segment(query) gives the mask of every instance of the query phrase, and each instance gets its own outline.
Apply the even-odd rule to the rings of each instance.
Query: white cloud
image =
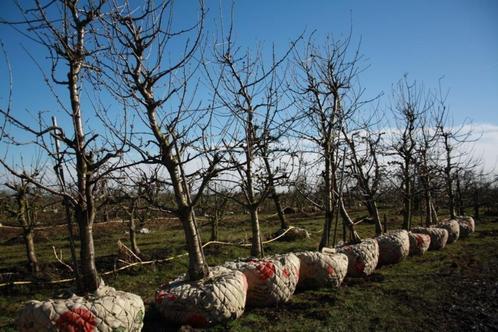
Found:
[[[484,123],[475,123],[477,124],[468,125],[468,129],[471,129],[478,140],[474,142],[468,143],[462,146],[462,150],[468,152],[474,158],[481,160],[484,171],[489,172],[498,173],[498,124]]]

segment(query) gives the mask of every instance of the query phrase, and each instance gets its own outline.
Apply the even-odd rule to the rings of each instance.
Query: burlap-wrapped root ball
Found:
[[[339,287],[343,280],[347,272],[348,264],[348,259],[345,254],[337,253],[329,254],[313,251],[295,253],[300,261],[300,268],[299,279],[297,287],[301,289],[313,289],[325,287]]]
[[[427,234],[409,232],[408,234],[410,242],[410,246],[409,253],[410,256],[417,255],[423,255],[429,248],[431,241],[431,237]]]
[[[243,314],[245,307],[247,288],[247,279],[243,273],[222,267],[211,267],[209,277],[193,282],[185,281],[183,276],[167,285],[162,286],[156,292],[155,299],[156,307],[164,318],[170,321],[180,324],[186,324],[196,327],[205,327],[211,324],[238,318]]]
[[[420,227],[411,228],[413,233],[418,233],[425,234],[429,235],[431,239],[430,242],[429,250],[438,250],[443,249],[446,245],[448,238],[448,232],[446,229],[440,228],[430,228]]]
[[[410,243],[407,230],[395,230],[379,236],[374,239],[378,242],[379,248],[379,253],[378,266],[394,264],[398,263],[409,254]]]
[[[448,237],[447,244],[450,244],[458,240],[460,232],[460,228],[459,223],[455,220],[452,219],[450,220],[443,221],[432,227],[446,229],[448,232]]]
[[[65,299],[50,299],[44,302],[36,301],[29,301],[20,312],[16,320],[16,324],[19,331],[28,332],[57,331],[83,331],[87,332],[141,331],[145,310],[143,300],[137,295],[121,291],[116,291],[113,287],[101,286],[96,292],[83,297],[75,295]]]
[[[291,253],[283,255],[277,255],[260,259],[252,259],[225,263],[223,266],[243,272],[247,278],[248,285],[247,298],[247,306],[270,306],[289,301],[294,292],[298,282],[299,278],[300,261],[296,255]]]
[[[475,231],[475,222],[473,218],[469,216],[457,216],[456,219],[460,227],[460,237],[465,238],[463,237],[468,237],[469,235]]]
[[[377,241],[373,239],[365,239],[361,243],[352,245],[345,245],[337,248],[337,252],[346,254],[348,258],[348,269],[347,276],[352,277],[362,277],[370,275],[375,269],[378,263],[379,253],[379,247]]]

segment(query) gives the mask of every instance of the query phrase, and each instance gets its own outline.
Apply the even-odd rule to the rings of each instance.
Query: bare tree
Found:
[[[284,62],[294,47],[295,40],[285,54],[278,59],[273,51],[272,63],[265,65],[261,49],[254,52],[240,50],[232,40],[233,26],[231,24],[227,36],[222,36],[222,42],[214,40],[213,58],[212,63],[217,64],[215,68],[204,63],[205,70],[213,91],[213,99],[218,107],[228,110],[233,125],[224,142],[228,151],[227,165],[234,169],[237,180],[226,180],[239,188],[242,192],[241,199],[236,199],[235,195],[229,196],[248,211],[250,215],[252,234],[251,256],[262,257],[263,251],[258,212],[258,208],[267,197],[271,195],[282,218],[284,217],[276,187],[279,180],[286,175],[272,165],[272,157],[275,151],[275,146],[286,133],[290,125],[292,116],[288,115],[289,106],[283,102],[285,75]],[[283,225],[287,226],[284,219]]]
[[[204,205],[206,206],[207,216],[211,226],[211,230],[210,241],[216,241],[219,239],[218,236],[219,223],[222,222],[227,212],[227,207],[229,200],[229,193],[226,193],[221,190],[217,188],[217,184],[215,182],[213,186],[214,189],[210,191],[209,195],[206,195]]]
[[[420,130],[418,131],[416,149],[416,169],[421,185],[421,190],[425,204],[425,225],[428,226],[438,221],[433,195],[437,187],[435,178],[439,176],[438,164],[439,160],[439,152],[437,148],[439,137],[439,130],[441,122],[445,115],[445,109],[440,107],[442,105],[435,103],[436,95],[427,98],[433,98],[431,109],[420,114]]]
[[[126,1],[123,5],[115,7],[108,25],[108,38],[112,46],[109,53],[112,61],[108,65],[113,74],[107,78],[107,83],[113,92],[122,102],[125,107],[130,107],[136,110],[136,115],[146,129],[135,132],[135,141],[130,143],[141,158],[142,163],[160,165],[167,171],[168,177],[155,180],[172,188],[174,195],[174,204],[163,204],[157,201],[154,207],[164,213],[171,213],[178,217],[182,224],[189,254],[188,278],[193,281],[208,276],[208,269],[196,220],[194,210],[210,180],[220,172],[217,167],[221,159],[219,147],[208,140],[213,138],[211,130],[212,110],[194,105],[197,86],[194,79],[195,68],[189,67],[198,53],[201,44],[205,11],[203,1],[199,2],[200,6],[199,17],[190,27],[177,29],[173,18],[174,4],[170,0],[156,5],[154,1],[146,1],[144,5],[136,8]],[[185,47],[179,51],[173,48],[175,43],[182,43]],[[169,48],[179,53],[170,57]],[[190,168],[195,169],[189,173]]]
[[[477,138],[472,137],[473,134],[465,122],[459,126],[448,124],[448,120],[446,117],[441,123],[438,128],[442,146],[444,150],[444,166],[443,171],[446,187],[447,201],[447,205],[450,218],[455,218],[457,214],[455,196],[455,189],[457,189],[457,197],[461,196],[459,172],[466,168],[470,169],[475,167],[478,165],[474,165],[472,160],[465,151],[456,149],[457,145],[461,147],[465,144],[475,141]],[[442,98],[439,102],[445,110],[445,100]],[[456,183],[458,188],[455,188],[455,181]]]
[[[383,232],[380,218],[377,206],[377,200],[381,178],[383,172],[383,168],[379,160],[379,155],[381,147],[381,139],[383,133],[370,131],[369,125],[365,125],[363,131],[356,131],[350,134],[343,127],[343,135],[350,152],[350,158],[351,172],[356,181],[356,188],[360,191],[361,199],[365,205],[369,214],[375,225],[375,231],[378,236]]]
[[[295,52],[295,60],[298,69],[294,79],[295,91],[295,98],[303,113],[303,123],[295,129],[300,138],[313,143],[317,148],[317,152],[324,166],[322,174],[323,180],[323,204],[312,203],[325,212],[325,218],[320,248],[330,245],[330,233],[333,221],[335,209],[339,209],[344,225],[348,228],[352,242],[360,241],[359,235],[354,231],[354,224],[346,211],[340,190],[338,171],[341,166],[340,150],[341,132],[345,122],[360,104],[359,99],[362,93],[355,93],[354,88],[355,81],[362,70],[361,63],[361,57],[358,49],[351,51],[351,36],[345,39],[336,41],[328,38],[323,47],[313,41],[311,36],[302,54]]]
[[[25,242],[28,266],[32,274],[36,275],[40,270],[35,248],[34,237],[34,231],[37,221],[36,193],[32,185],[24,179],[5,183],[5,185],[13,191],[13,195],[15,199],[15,209],[10,210],[11,215],[13,215],[22,229],[24,242]]]
[[[39,181],[26,172],[17,170],[2,159],[1,163],[9,172],[30,183],[55,195],[61,196],[70,205],[79,228],[80,242],[80,265],[81,277],[78,284],[79,291],[83,293],[96,290],[101,282],[95,264],[95,253],[92,230],[96,212],[97,192],[101,179],[111,172],[119,161],[119,157],[124,151],[124,145],[117,146],[106,138],[85,126],[84,114],[91,118],[91,113],[84,113],[81,99],[81,94],[84,87],[85,77],[101,69],[93,61],[101,49],[96,33],[105,1],[101,0],[83,4],[75,0],[69,0],[61,2],[50,1],[46,3],[36,0],[34,8],[22,11],[24,16],[22,20],[11,24],[24,24],[27,28],[26,33],[39,44],[45,47],[48,52],[51,65],[48,73],[44,73],[44,78],[58,105],[69,118],[73,128],[67,132],[60,127],[48,124],[40,117],[39,129],[29,126],[6,111],[1,112],[9,123],[33,135],[37,144],[60,165],[66,169],[71,178],[71,185],[68,179],[62,180],[59,171],[54,175],[59,185],[55,186]],[[51,135],[64,145],[59,154],[53,152],[45,137]],[[57,95],[55,85],[62,86],[68,93],[67,104],[62,96]],[[59,77],[63,72],[66,77]],[[37,63],[41,69],[42,64]]]
[[[395,158],[390,163],[398,168],[398,177],[400,181],[403,203],[403,228],[408,230],[411,229],[414,191],[413,184],[416,175],[415,166],[417,147],[417,136],[420,130],[421,115],[430,111],[433,105],[433,100],[421,85],[416,82],[410,82],[406,74],[395,86],[393,92],[393,99],[392,112],[396,122],[391,144],[392,154]]]

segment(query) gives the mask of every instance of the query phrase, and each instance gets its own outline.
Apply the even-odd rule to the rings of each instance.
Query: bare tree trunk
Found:
[[[448,199],[448,206],[450,217],[451,219],[455,218],[456,214],[455,207],[455,201],[453,189],[453,180],[451,171],[453,166],[452,167],[452,162],[451,153],[452,149],[449,142],[449,138],[447,134],[443,134],[444,140],[444,144],[446,152],[446,166],[444,171],[445,173],[447,189]]]
[[[76,218],[79,227],[80,243],[81,281],[79,288],[82,293],[95,291],[99,287],[100,281],[95,264],[95,254],[93,236],[92,230],[93,226],[94,212],[88,211],[89,210],[84,211],[77,207],[76,210]]]
[[[404,186],[403,201],[404,211],[403,228],[409,231],[411,227],[412,211],[412,188],[410,179],[409,168],[409,160],[405,158],[403,173],[403,188]]]
[[[34,224],[34,212],[30,210],[27,196],[28,188],[26,183],[22,182],[19,187],[11,186],[16,190],[17,212],[17,218],[20,223],[23,230],[23,238],[25,243],[27,260],[27,264],[29,269],[32,274],[39,272],[39,267],[35,249],[34,238],[34,232],[33,228]]]
[[[219,215],[218,211],[214,211],[214,216],[212,216],[211,223],[211,235],[210,240],[213,241],[217,241],[218,239],[218,229],[219,219]]]
[[[479,196],[479,192],[477,188],[474,191],[473,197],[473,201],[474,217],[477,222],[480,218],[480,207]]]
[[[189,257],[188,280],[195,281],[208,276],[209,272],[202,248],[202,243],[200,235],[197,230],[198,230],[192,208],[186,206],[178,209],[178,216],[182,224],[185,236],[187,246],[187,250],[189,253]]]
[[[281,229],[285,229],[289,228],[289,224],[286,219],[284,212],[282,208],[280,200],[280,196],[276,191],[274,187],[272,187],[272,198],[274,202],[277,212],[281,225]]]
[[[270,193],[275,205],[277,212],[281,225],[281,229],[287,229],[289,226],[282,208],[280,200],[280,197],[276,190],[275,185],[274,176],[267,156],[264,156],[263,158],[268,178],[268,180],[270,188]],[[267,151],[264,152],[267,153]],[[267,146],[266,149],[268,148]]]
[[[257,208],[253,206],[249,208],[251,223],[252,235],[251,256],[258,257],[262,257],[263,255],[263,249],[260,232],[259,224],[259,220]]]
[[[456,173],[456,184],[457,202],[458,214],[462,216],[463,215],[465,215],[462,193],[460,182],[460,176],[458,170]]]
[[[438,217],[436,208],[433,201],[431,201],[432,218],[433,223],[438,223]]]
[[[350,242],[354,243],[358,243],[361,242],[361,239],[357,233],[354,229],[354,223],[350,217],[345,207],[342,197],[340,197],[339,200],[339,207],[342,219],[343,219],[343,223],[347,228],[349,232],[350,238]]]
[[[325,152],[325,166],[324,175],[325,197],[324,207],[325,209],[325,218],[322,233],[322,237],[319,246],[319,250],[325,247],[330,247],[330,232],[332,227],[334,212],[334,195],[333,191],[334,185],[334,176],[332,152],[328,148]]]
[[[366,203],[367,209],[369,213],[369,217],[374,221],[376,235],[379,235],[383,233],[382,225],[380,219],[377,206],[375,200],[371,199],[368,199]]]
[[[427,227],[433,224],[432,211],[432,203],[430,191],[424,188],[425,211],[425,215],[426,213],[425,220],[425,224]]]
[[[34,240],[34,233],[32,227],[28,227],[27,229],[24,229],[24,237],[28,262],[28,266],[31,272],[31,273],[35,274],[39,272],[39,266],[36,254]]]
[[[134,209],[131,210],[129,221],[129,229],[130,243],[132,252],[136,255],[140,255],[140,250],[137,243],[136,234],[136,229],[134,213]]]

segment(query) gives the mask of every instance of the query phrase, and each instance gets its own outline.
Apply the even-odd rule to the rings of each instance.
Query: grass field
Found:
[[[324,289],[297,293],[290,302],[275,308],[247,309],[241,319],[211,328],[215,331],[231,330],[238,331],[354,331],[378,330],[401,331],[498,330],[498,219],[489,217],[477,225],[477,231],[468,238],[460,240],[441,251],[432,251],[421,257],[411,257],[396,265],[382,268],[366,279],[347,279],[338,290]],[[185,272],[187,264],[186,258],[180,258],[171,262],[132,268],[104,278],[106,283],[119,289],[139,294],[147,303],[151,303],[157,286],[168,281]],[[145,259],[166,257],[184,252],[183,236],[179,223],[170,220],[146,224],[152,233],[138,235],[138,241]],[[16,312],[27,299],[44,299],[70,284],[46,285],[34,284],[0,288],[0,330],[5,331],[13,330],[13,322]],[[55,261],[52,246],[62,251],[66,260],[70,256],[65,237],[65,228],[52,227],[37,233],[38,258],[44,266],[43,279],[57,279],[68,275],[63,266]],[[119,239],[127,243],[126,225],[119,223],[95,225],[94,230],[98,258],[97,265],[100,271],[113,270],[117,249],[116,243]],[[16,239],[17,231],[3,227],[0,231],[0,273],[14,272],[13,279],[26,279],[23,266],[24,250],[22,242]],[[292,225],[303,227],[311,232],[311,238],[294,242],[275,241],[265,246],[265,255],[316,248],[320,237],[321,221],[319,217],[294,216],[291,220]],[[250,226],[242,215],[220,225],[219,240],[235,242],[247,240],[250,235]],[[206,255],[210,266],[238,257],[245,257],[250,253],[248,248],[215,245],[206,247]],[[178,328],[160,320],[151,305],[146,315],[144,331],[172,331]],[[266,239],[278,229],[279,224],[275,217],[263,216],[262,229]],[[358,231],[363,238],[373,236],[374,225],[358,225]],[[209,233],[208,224],[201,227],[206,241]]]

